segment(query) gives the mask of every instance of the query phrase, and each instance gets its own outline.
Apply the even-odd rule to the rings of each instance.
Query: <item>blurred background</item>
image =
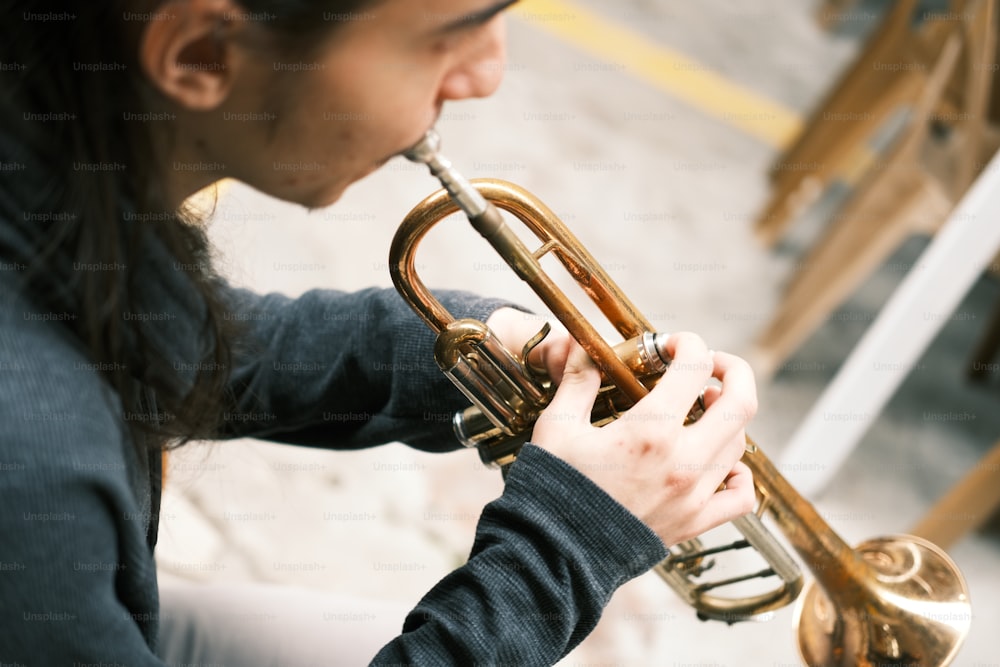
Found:
[[[574,230],[649,319],[662,331],[694,330],[711,345],[746,356],[758,372],[760,408],[750,433],[779,463],[787,445],[901,283],[921,267],[923,253],[993,155],[992,85],[996,70],[994,2],[673,1],[524,0],[508,19],[509,53],[505,81],[496,97],[447,107],[438,126],[446,153],[467,177],[498,177],[521,184],[543,199]],[[394,444],[364,452],[336,453],[243,441],[189,446],[173,454],[164,498],[158,561],[164,575],[207,581],[256,580],[412,603],[466,558],[480,509],[502,491],[499,473],[483,468],[474,451],[431,456]],[[794,461],[820,461],[846,419],[865,423],[842,464],[823,463],[807,495],[848,542],[929,526],[942,534],[968,581],[974,606],[971,634],[955,665],[998,665],[994,629],[1000,626],[1000,544],[993,515],[1000,470],[994,447],[1000,437],[1000,363],[987,339],[1000,296],[997,261],[974,264],[965,251],[953,251],[943,284],[963,270],[975,275],[954,308],[924,311],[919,319],[935,323],[929,345],[907,364],[889,401],[862,415],[830,415],[829,435],[810,443]],[[223,271],[235,284],[294,295],[318,286],[347,290],[390,285],[386,257],[395,227],[410,208],[437,187],[424,170],[398,159],[356,186],[334,207],[310,212],[271,200],[235,183],[221,186],[211,228]],[[595,632],[560,665],[797,665],[791,608],[766,622],[731,626],[702,622],[652,573],[628,583],[615,596]],[[534,307],[534,300],[460,220],[446,222],[420,252],[417,268],[428,284],[502,296]],[[873,383],[897,368],[889,361],[866,369]],[[961,509],[936,505],[950,494],[965,494]],[[790,477],[803,468],[785,460]],[[936,507],[937,521],[921,523]]]

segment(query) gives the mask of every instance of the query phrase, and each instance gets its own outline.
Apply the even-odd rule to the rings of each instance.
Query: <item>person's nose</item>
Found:
[[[471,44],[466,52],[458,55],[459,59],[447,73],[441,83],[439,94],[441,101],[458,100],[480,97],[487,97],[496,91],[502,81],[506,59],[506,33],[503,17],[496,17],[484,31],[482,37]]]

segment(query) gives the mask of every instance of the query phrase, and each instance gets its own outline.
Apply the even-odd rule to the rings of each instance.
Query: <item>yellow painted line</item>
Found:
[[[787,147],[802,128],[802,119],[793,111],[767,98],[734,83],[691,58],[656,43],[624,27],[566,0],[525,0],[513,6],[513,15],[530,24],[559,37],[585,52],[609,62],[621,65],[627,72],[699,110],[743,131],[776,148]]]

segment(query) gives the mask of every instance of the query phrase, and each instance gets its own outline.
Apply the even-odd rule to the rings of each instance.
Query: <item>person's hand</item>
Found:
[[[752,372],[746,361],[729,354],[709,351],[702,339],[691,333],[670,335],[665,348],[674,360],[653,391],[615,421],[599,429],[590,424],[589,416],[600,384],[600,374],[582,349],[573,342],[555,396],[535,425],[531,441],[575,467],[644,522],[669,546],[696,536],[752,510],[755,502],[751,472],[740,460],[745,448],[745,426],[757,410],[756,388]],[[703,390],[707,409],[698,421],[684,426],[686,416]],[[713,377],[722,385],[705,387]]]

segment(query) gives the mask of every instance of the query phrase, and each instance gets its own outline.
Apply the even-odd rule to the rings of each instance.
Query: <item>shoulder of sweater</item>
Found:
[[[67,330],[63,320],[71,314],[37,312],[23,301],[9,294],[0,303],[0,348],[3,352],[0,364],[0,458],[17,459],[58,456],[62,459],[80,457],[121,457],[121,445],[127,437],[117,397],[101,375],[102,368],[88,359],[82,347]]]

